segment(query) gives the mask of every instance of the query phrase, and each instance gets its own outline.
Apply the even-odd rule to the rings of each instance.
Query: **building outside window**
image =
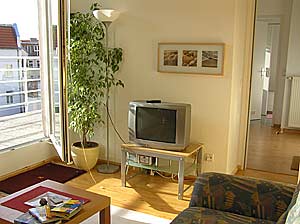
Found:
[[[39,45],[35,45],[33,46],[34,48],[34,52],[37,54],[39,54]]]
[[[10,70],[14,67],[13,66],[12,64],[5,64],[4,67],[5,68],[4,73],[4,77],[7,79],[11,78],[13,76],[13,72]]]
[[[28,60],[28,62],[27,67],[32,68],[33,68],[34,65],[33,60]]]
[[[42,106],[44,100],[46,105],[51,103],[47,99],[51,101],[49,97],[49,89],[42,93],[41,88],[42,85],[47,86],[47,83],[41,83],[41,74],[39,48],[40,38],[44,38],[44,41],[49,41],[47,36],[39,37],[39,24],[45,24],[38,15],[38,4],[42,4],[37,0],[11,0],[0,7],[0,124],[0,151],[19,146],[26,143],[39,140],[49,136],[48,132],[49,126],[48,116],[49,116],[48,108]],[[42,0],[46,5],[56,1],[48,0]],[[57,56],[51,53],[56,61],[58,61]],[[60,91],[54,85],[55,92]],[[24,11],[28,12],[24,18]],[[40,10],[48,10],[46,7]],[[59,71],[56,67],[52,69]],[[18,5],[17,9],[14,5]]]
[[[7,104],[13,104],[13,95],[7,95],[6,98]],[[11,93],[14,91],[6,91],[6,93]]]

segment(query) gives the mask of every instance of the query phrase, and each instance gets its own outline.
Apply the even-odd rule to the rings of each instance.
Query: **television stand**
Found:
[[[197,176],[201,173],[202,165],[202,154],[203,144],[191,144],[182,151],[171,151],[167,150],[150,148],[141,146],[134,144],[121,144],[121,176],[122,186],[126,188],[126,171],[129,166],[142,168],[157,171],[165,172],[178,175],[178,198],[179,200],[183,199],[183,193],[188,189],[184,189],[184,177],[186,169],[185,168],[185,161],[188,157],[194,159],[192,166],[195,172],[195,176]],[[165,159],[171,161],[178,161],[177,169],[172,169],[172,166],[166,167],[160,167],[158,163],[150,164],[146,164],[137,162],[130,159],[130,155],[143,156],[155,157],[159,159]]]

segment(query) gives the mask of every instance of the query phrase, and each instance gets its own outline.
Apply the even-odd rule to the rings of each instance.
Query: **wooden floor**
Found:
[[[120,172],[113,174],[99,174],[95,169],[91,173],[96,182],[95,183],[89,173],[80,176],[66,183],[66,184],[93,192],[105,195],[111,197],[112,203],[114,205],[128,209],[145,213],[168,219],[172,219],[183,210],[188,207],[192,191],[191,187],[184,195],[184,200],[177,200],[177,194],[178,186],[176,180],[166,179],[157,175],[153,176],[142,174],[136,176],[128,181],[128,188],[121,187]],[[193,181],[189,180],[188,182],[192,184],[194,180]],[[186,188],[189,185],[185,185]]]
[[[292,184],[297,184],[297,176],[281,174],[273,173],[262,171],[248,169],[244,171],[241,170],[236,173],[236,175],[240,176],[244,176],[256,178],[262,179],[269,180],[277,182],[287,183]]]
[[[300,133],[289,133],[277,134],[278,129],[274,128],[266,122],[262,122],[259,120],[257,121],[251,121],[250,127],[249,140],[248,152],[247,165],[247,169],[252,169],[276,173],[279,173],[291,175],[295,175],[296,176],[298,172],[290,169],[291,168],[292,160],[293,156],[300,156]]]

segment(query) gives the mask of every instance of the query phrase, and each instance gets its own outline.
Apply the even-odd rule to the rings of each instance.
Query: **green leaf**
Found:
[[[103,29],[103,25],[93,16],[92,11],[101,8],[100,4],[94,2],[90,8],[91,12],[87,13],[76,12],[71,14],[70,27],[70,62],[68,66],[68,102],[69,106],[68,110],[70,119],[70,127],[76,132],[86,138],[94,136],[94,129],[95,125],[104,123],[102,113],[105,109],[106,89],[115,86],[124,86],[123,81],[114,78],[115,73],[119,71],[123,53],[121,48],[111,48],[108,52],[108,61],[106,60],[105,37],[105,33]],[[107,63],[108,65],[106,70]]]

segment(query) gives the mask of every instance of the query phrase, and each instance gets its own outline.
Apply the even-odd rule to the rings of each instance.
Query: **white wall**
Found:
[[[238,154],[237,141],[233,138],[238,138],[237,133],[240,109],[240,87],[242,65],[236,65],[233,72],[232,64],[234,59],[235,63],[240,63],[239,58],[242,54],[244,41],[233,37],[243,32],[243,22],[236,24],[236,20],[244,17],[244,15],[235,16],[236,10],[236,4],[241,0],[190,0],[186,1],[176,0],[153,1],[139,0],[131,0],[125,1],[120,0],[100,1],[103,6],[117,9],[122,11],[120,18],[111,26],[110,31],[115,46],[124,48],[124,60],[121,70],[117,76],[125,82],[125,88],[117,90],[114,96],[113,117],[117,127],[124,138],[128,139],[127,122],[128,102],[138,99],[161,99],[165,101],[192,103],[192,123],[191,140],[195,142],[203,142],[206,146],[206,152],[215,153],[215,162],[204,164],[204,171],[212,170],[223,172],[229,172],[238,164],[238,159],[234,158],[231,165],[227,166],[232,157],[228,157],[228,149],[233,147],[231,155]],[[166,74],[158,73],[156,68],[157,56],[157,42],[222,42],[226,44],[224,77],[214,77],[199,75],[177,74]],[[93,1],[71,0],[71,11],[87,11]],[[111,160],[120,161],[120,142],[115,136],[111,142]],[[98,128],[94,139],[104,144],[105,142],[104,128]],[[244,0],[238,7],[243,8],[244,12],[248,12]],[[231,112],[237,113],[237,117],[230,116]],[[112,130],[111,135],[116,136]],[[235,48],[235,56],[232,55]],[[234,73],[236,77],[232,78]],[[234,83],[232,88],[233,78]]]
[[[267,16],[282,15],[285,13],[286,1],[287,0],[258,0],[257,3],[257,16],[262,16],[260,15]]]
[[[300,55],[300,0],[293,0],[292,12],[291,19],[290,32],[289,41],[288,54],[287,71],[287,75],[300,75],[300,65],[299,61]]]
[[[271,58],[270,75],[270,79],[269,90],[274,92],[275,90],[276,92],[276,87],[277,83],[276,83],[278,71],[277,72],[277,67],[279,55],[278,56],[279,45],[280,29],[280,25],[273,25],[271,26],[272,32],[271,31],[272,36],[271,51]]]
[[[40,142],[42,143],[38,143],[34,144],[10,151],[1,152],[0,155],[0,176],[10,173],[28,166],[36,164],[44,160],[46,160],[52,157],[57,156],[57,154],[55,150],[52,145],[46,142]]]
[[[269,111],[273,111],[274,103],[274,92],[273,91],[269,91],[268,94],[268,98],[267,109],[267,113]]]
[[[287,57],[287,62],[286,75],[289,76],[300,76],[300,66],[299,62],[300,54],[300,28],[299,24],[300,20],[300,0],[293,0],[292,12],[291,15],[289,39]],[[288,117],[290,104],[291,84],[292,84],[291,80],[285,80],[285,87],[284,92],[283,107],[281,123],[281,128],[285,128],[288,127]]]

